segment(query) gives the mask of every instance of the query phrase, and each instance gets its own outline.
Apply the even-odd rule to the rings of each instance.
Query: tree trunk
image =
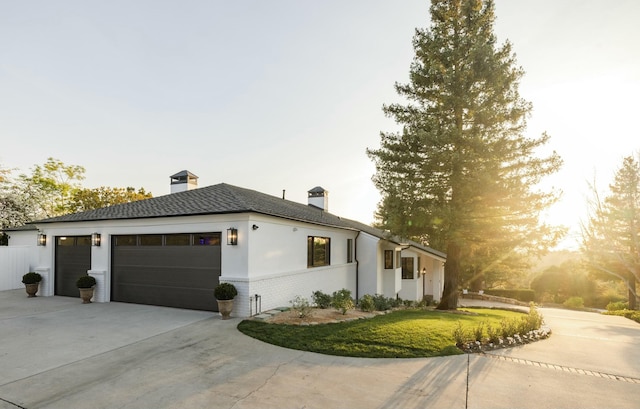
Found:
[[[629,274],[629,280],[628,299],[629,309],[632,310],[636,310],[637,308],[637,301],[635,289],[636,287],[636,280],[634,275],[633,274]]]
[[[444,286],[442,298],[437,308],[440,310],[453,310],[457,309],[458,301],[458,287],[460,272],[460,245],[452,240],[448,243],[447,250],[447,259],[444,270]]]

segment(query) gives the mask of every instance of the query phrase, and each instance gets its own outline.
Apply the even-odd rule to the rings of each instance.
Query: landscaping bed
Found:
[[[454,335],[456,328],[466,328],[465,335],[482,323],[484,328],[499,326],[503,320],[517,320],[528,315],[519,312],[480,308],[471,310],[464,309],[452,312],[429,309],[408,308],[400,309],[387,313],[367,313],[353,309],[347,311],[344,315],[339,311],[331,309],[314,309],[303,318],[296,316],[295,310],[283,312],[265,321],[253,320],[244,320],[238,325],[238,329],[245,334],[272,344],[288,348],[333,355],[378,358],[408,358],[452,355],[480,351],[465,342],[459,343]],[[512,343],[507,340],[501,347],[518,345],[517,340]]]

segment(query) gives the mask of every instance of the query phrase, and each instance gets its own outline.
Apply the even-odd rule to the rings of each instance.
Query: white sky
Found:
[[[205,0],[170,1],[148,0],[40,0],[26,1],[0,0],[0,166],[26,172],[50,157],[87,168],[84,186],[143,187],[157,196],[169,193],[169,176],[185,168],[199,176],[199,187],[223,182],[279,196],[284,188],[288,199],[306,203],[306,191],[318,184],[329,191],[331,213],[370,223],[380,196],[370,180],[375,170],[364,150],[379,146],[379,132],[397,129],[395,124],[382,114],[381,105],[399,100],[393,89],[394,82],[406,82],[413,53],[411,44],[414,28],[429,26],[428,1],[407,0],[237,1]],[[624,157],[640,150],[636,120],[640,90],[640,2],[636,0],[496,0],[497,32],[500,43],[509,39],[526,74],[521,83],[521,94],[535,106],[526,135],[535,136],[546,130],[552,138],[549,148],[557,150],[566,162],[561,172],[547,182],[564,192],[563,201],[549,212],[549,221],[575,227],[567,244],[575,243],[578,222],[586,216],[587,183],[595,176],[604,188]]]

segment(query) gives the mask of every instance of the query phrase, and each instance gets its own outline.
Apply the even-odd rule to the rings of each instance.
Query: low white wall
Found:
[[[239,290],[235,300],[232,316],[246,317],[256,313],[255,304],[250,308],[250,298],[257,294],[261,296],[262,312],[279,307],[291,307],[290,301],[297,295],[307,298],[311,302],[312,293],[319,290],[330,295],[335,291],[345,288],[351,291],[355,298],[355,264],[344,264],[325,267],[310,268],[294,272],[264,276],[249,280],[239,277],[221,277],[219,281],[233,283]]]

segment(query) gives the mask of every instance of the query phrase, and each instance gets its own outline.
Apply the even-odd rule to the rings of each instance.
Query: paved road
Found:
[[[483,356],[473,355],[423,359],[370,359],[335,357],[278,348],[242,335],[235,329],[239,319],[223,321],[211,313],[117,303],[81,305],[78,299],[59,297],[27,299],[22,290],[0,292],[0,409],[41,408],[334,408],[638,408],[640,396],[640,350],[635,346],[640,337],[640,325],[623,318],[551,309],[541,311],[555,333],[548,340]]]

